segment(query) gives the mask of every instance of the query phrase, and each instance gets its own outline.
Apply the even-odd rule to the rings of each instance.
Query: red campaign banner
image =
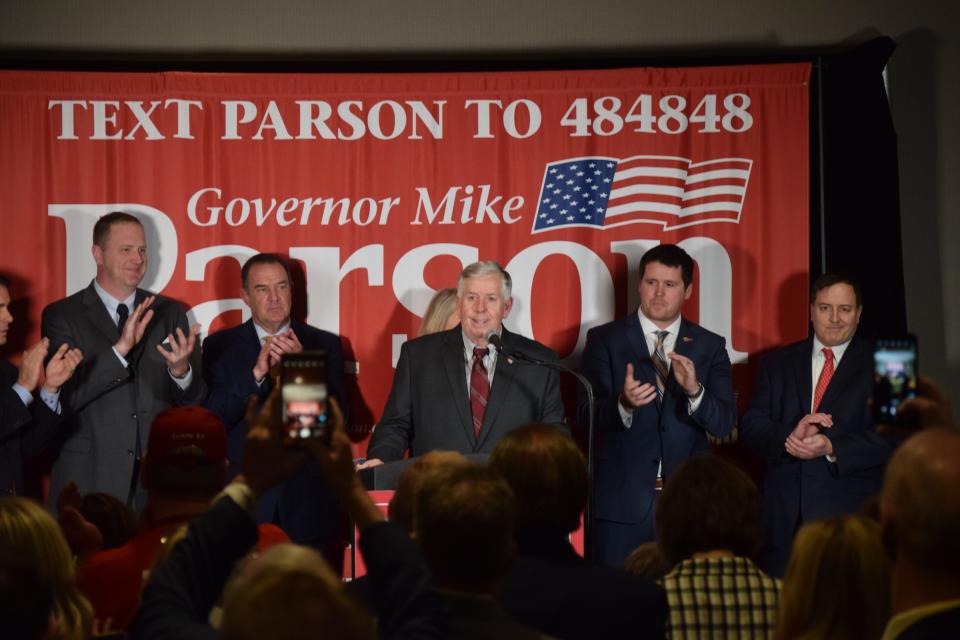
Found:
[[[726,337],[732,361],[743,364],[757,351],[805,336],[809,214],[808,89],[810,67],[806,63],[724,67],[485,73],[362,74],[256,74],[0,72],[0,191],[4,205],[0,235],[0,271],[13,276],[28,341],[37,339],[42,306],[85,287],[96,273],[90,250],[93,221],[112,209],[134,213],[146,223],[150,263],[143,287],[183,301],[205,334],[250,317],[239,296],[239,265],[254,252],[273,251],[290,256],[303,274],[294,308],[310,323],[342,335],[347,358],[356,363],[354,409],[358,431],[370,428],[382,411],[401,343],[414,335],[433,291],[454,284],[464,264],[494,258],[514,277],[514,306],[505,324],[546,344],[575,366],[588,329],[636,309],[637,266],[643,251],[661,242],[680,243],[698,262],[694,293],[684,314]]]

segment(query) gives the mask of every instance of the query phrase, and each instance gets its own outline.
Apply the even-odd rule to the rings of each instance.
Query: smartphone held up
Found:
[[[918,358],[916,338],[912,335],[904,337],[877,340],[874,356],[874,376],[873,409],[875,424],[896,424],[898,420],[898,409],[901,403],[908,399],[916,397],[918,376]]]
[[[331,436],[329,425],[326,354],[322,349],[282,355],[280,378],[281,391],[283,436],[284,443],[289,446],[302,446],[305,440],[318,439],[328,442]]]

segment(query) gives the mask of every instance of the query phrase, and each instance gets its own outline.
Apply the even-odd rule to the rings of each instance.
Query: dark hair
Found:
[[[0,286],[7,288],[9,291],[10,287],[10,281],[5,275],[1,274],[0,274]]]
[[[691,557],[694,553],[722,549],[729,550],[738,556],[750,556],[756,549],[761,538],[760,495],[752,480],[742,470],[716,456],[709,455],[688,459],[669,477],[657,504],[656,517],[657,536],[664,553],[670,563],[675,564]]]
[[[836,272],[830,272],[822,275],[815,280],[811,288],[810,299],[810,304],[814,303],[819,292],[825,289],[838,284],[846,284],[852,287],[855,295],[857,308],[862,306],[862,292],[859,284],[853,277],[848,274]]]
[[[112,226],[119,224],[135,224],[142,227],[141,221],[133,215],[123,212],[118,211],[105,214],[97,220],[94,226],[93,233],[93,244],[103,248],[105,247]]]
[[[489,460],[490,467],[504,477],[514,493],[518,506],[517,537],[522,542],[526,537],[563,536],[577,529],[588,495],[588,479],[584,457],[572,438],[554,426],[543,424],[531,424],[516,429],[504,436],[494,449]]]
[[[102,534],[104,551],[122,546],[137,534],[136,518],[134,514],[126,504],[114,496],[104,493],[88,493],[82,497],[79,510],[84,519],[94,525]]]
[[[249,273],[252,268],[257,265],[268,264],[279,264],[284,270],[288,281],[292,286],[292,280],[290,268],[288,260],[279,254],[273,253],[260,253],[253,256],[246,261],[242,267],[241,272],[241,280],[242,288],[246,291],[248,283]]]
[[[490,592],[508,570],[515,549],[513,539],[517,508],[512,491],[505,481],[491,469],[474,465],[441,470],[427,477],[418,495],[414,517],[416,538],[438,585],[473,592]]]
[[[414,525],[414,514],[417,497],[426,479],[432,474],[444,469],[471,464],[461,453],[450,451],[435,450],[413,458],[400,475],[397,481],[395,492],[388,506],[388,519],[412,532]]]
[[[668,267],[674,268],[679,267],[681,271],[684,288],[690,287],[693,279],[694,261],[684,249],[674,244],[661,244],[649,250],[642,256],[639,267],[639,277],[643,278],[646,266],[653,262],[658,262]]]

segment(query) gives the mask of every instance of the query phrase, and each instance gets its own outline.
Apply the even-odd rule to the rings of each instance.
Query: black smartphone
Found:
[[[874,424],[888,424],[897,423],[897,409],[903,401],[916,396],[918,376],[918,362],[917,341],[915,335],[877,340],[874,356],[874,381],[873,402]]]
[[[326,353],[321,349],[293,354],[284,354],[281,359],[280,385],[281,389],[283,436],[284,443],[289,446],[298,446],[308,439],[321,439],[328,442],[331,436],[328,426]]]

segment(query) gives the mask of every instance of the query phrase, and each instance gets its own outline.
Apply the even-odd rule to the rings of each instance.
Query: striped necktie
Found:
[[[669,364],[664,351],[664,344],[665,338],[670,334],[665,330],[660,330],[655,333],[657,337],[652,360],[656,370],[657,397],[658,403],[662,403],[662,399],[665,391],[669,373]]]
[[[489,380],[483,363],[483,359],[489,351],[481,346],[473,349],[473,362],[470,379],[470,400],[475,437],[479,440],[490,390]]]

